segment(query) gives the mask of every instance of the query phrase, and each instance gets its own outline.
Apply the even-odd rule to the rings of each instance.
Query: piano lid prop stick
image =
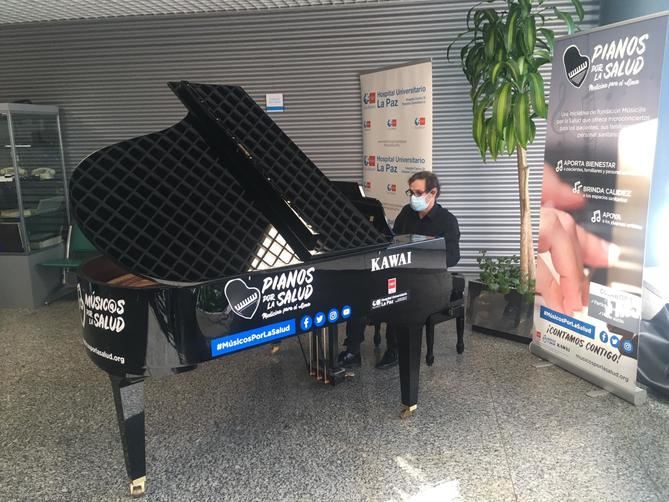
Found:
[[[323,368],[323,380],[325,384],[329,383],[327,371],[328,365],[327,342],[326,338],[327,336],[327,332],[326,328],[322,328],[322,344],[324,357]]]
[[[313,347],[312,332],[308,332],[309,344],[309,372],[310,376],[314,376],[313,365]]]
[[[320,358],[319,339],[318,333],[314,330],[315,340],[315,344],[316,366],[316,380],[320,380],[321,375],[320,374],[319,363]]]

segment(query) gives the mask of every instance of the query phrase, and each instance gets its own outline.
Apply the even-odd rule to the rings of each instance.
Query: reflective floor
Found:
[[[206,364],[191,373],[147,381],[147,501],[257,500],[492,501],[664,501],[669,500],[669,404],[653,399],[638,409],[605,392],[589,397],[594,386],[554,366],[535,368],[539,360],[521,344],[467,332],[465,354],[456,355],[454,324],[439,326],[433,367],[422,366],[419,405],[415,417],[400,421],[398,370],[374,370],[375,354],[369,334],[363,348],[363,366],[352,381],[332,389],[307,377],[297,340],[286,341],[275,356],[265,346]],[[89,361],[79,340],[80,325],[75,301],[64,301],[36,311],[0,310],[0,500],[130,500],[108,378]]]

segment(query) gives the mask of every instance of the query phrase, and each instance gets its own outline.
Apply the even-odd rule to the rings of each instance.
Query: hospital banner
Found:
[[[668,169],[656,162],[656,148],[663,129],[666,113],[661,113],[662,83],[669,68],[665,61],[667,30],[667,16],[654,16],[592,30],[556,41],[552,73],[544,166],[537,262],[536,294],[532,352],[636,404],[645,401],[645,391],[637,387],[637,361],[643,341],[639,340],[646,245],[652,231],[648,226],[650,192],[654,171]]]
[[[382,202],[388,219],[392,222],[402,207],[409,202],[405,194],[408,179],[413,173],[424,170],[432,171],[432,60],[422,60],[360,74],[362,109],[363,152],[363,179],[365,194]]]

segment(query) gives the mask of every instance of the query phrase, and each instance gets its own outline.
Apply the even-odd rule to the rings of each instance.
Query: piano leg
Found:
[[[400,379],[402,403],[404,407],[400,415],[403,419],[411,416],[417,407],[422,336],[422,325],[414,325],[412,326],[398,326],[397,331],[398,339]]]
[[[146,478],[145,449],[144,393],[144,377],[121,377],[110,375],[116,410],[119,429],[124,452],[126,468],[130,481],[130,491],[132,496],[140,496],[144,494]]]
[[[327,350],[329,354],[328,365],[327,372],[328,370],[329,380],[332,385],[336,385],[345,379],[346,372],[345,369],[340,367],[337,359],[339,346],[338,335],[339,324],[329,325],[327,329],[328,331],[327,342],[328,340]]]
[[[456,318],[456,327],[457,335],[456,350],[458,354],[462,354],[464,351],[464,329],[465,321],[464,314]]]

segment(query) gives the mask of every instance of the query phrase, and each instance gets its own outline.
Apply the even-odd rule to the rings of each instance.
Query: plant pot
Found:
[[[484,283],[477,281],[469,281],[468,286],[467,315],[467,322],[471,324],[473,330],[505,338],[524,343],[529,343],[532,338],[534,304],[533,300],[529,301],[526,297],[514,290],[506,294],[488,291]]]

